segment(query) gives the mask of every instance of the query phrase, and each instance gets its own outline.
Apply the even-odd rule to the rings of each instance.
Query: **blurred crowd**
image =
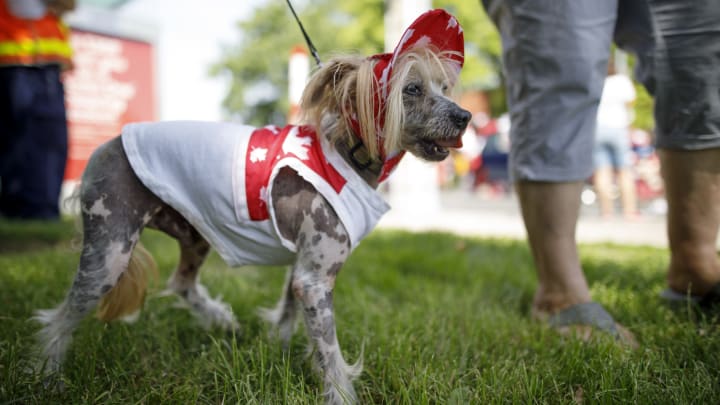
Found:
[[[463,138],[463,147],[453,153],[451,158],[441,163],[439,173],[439,183],[442,189],[455,189],[466,190],[482,199],[493,199],[508,198],[514,195],[508,169],[508,156],[510,145],[510,121],[507,113],[493,118],[485,112],[476,112]],[[630,127],[627,132],[627,140],[629,147],[629,168],[633,181],[638,213],[664,214],[666,209],[663,194],[663,185],[660,173],[660,162],[653,144],[653,136],[651,132],[640,128]],[[599,203],[592,176],[588,180],[582,196],[583,205],[594,206]],[[612,183],[610,192],[613,205],[621,206],[619,185]]]

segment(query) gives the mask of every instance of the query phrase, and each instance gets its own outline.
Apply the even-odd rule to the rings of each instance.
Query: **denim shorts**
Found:
[[[632,146],[628,134],[627,128],[598,128],[597,130],[593,152],[593,161],[595,169],[609,167],[615,169],[628,168],[632,163]]]
[[[587,179],[593,172],[592,155],[596,116],[612,42],[637,56],[636,76],[655,97],[656,143],[661,148],[696,149],[720,147],[720,1],[698,0],[483,0],[486,11],[498,28],[503,42],[503,69],[507,85],[507,98],[511,121],[510,173],[514,180],[557,181],[575,181]]]
[[[654,88],[650,89],[655,96],[656,146],[660,148],[694,150],[720,147],[720,1],[715,0],[669,1],[656,1],[651,1],[652,21],[656,33],[653,56]]]

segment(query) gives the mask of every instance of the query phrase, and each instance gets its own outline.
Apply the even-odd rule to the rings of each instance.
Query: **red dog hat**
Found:
[[[378,61],[374,68],[375,77],[380,86],[379,92],[380,100],[384,102],[389,92],[389,81],[395,62],[402,53],[414,47],[434,47],[438,52],[447,51],[455,51],[449,58],[458,62],[458,71],[462,68],[464,61],[464,40],[463,31],[455,17],[440,8],[426,12],[419,16],[405,31],[399,43],[392,54],[388,53],[375,55],[369,57]]]
[[[379,181],[386,179],[405,153],[403,151],[392,157],[387,157],[382,144],[382,130],[384,126],[384,118],[386,101],[390,90],[390,84],[395,62],[403,53],[415,47],[430,47],[437,52],[454,51],[448,54],[447,58],[457,63],[458,74],[464,63],[464,41],[463,30],[455,17],[440,8],[426,12],[419,16],[405,31],[400,41],[392,53],[387,53],[370,56],[369,58],[378,61],[374,67],[375,82],[378,87],[375,91],[374,104],[377,125],[378,141],[378,149],[385,161]],[[353,123],[357,131],[357,124]]]

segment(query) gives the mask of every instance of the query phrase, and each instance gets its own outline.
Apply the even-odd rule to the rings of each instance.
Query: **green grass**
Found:
[[[339,337],[346,360],[353,363],[364,349],[364,372],[355,385],[362,402],[384,404],[593,403],[688,404],[720,403],[720,334],[714,321],[686,311],[673,311],[661,304],[656,295],[664,287],[665,249],[584,244],[580,253],[595,298],[636,334],[641,347],[635,351],[620,347],[606,339],[588,344],[560,336],[541,324],[530,320],[528,315],[536,282],[528,247],[522,241],[465,238],[448,234],[375,231],[354,253],[339,275],[335,300]],[[33,336],[38,326],[29,320],[33,310],[58,305],[70,285],[78,259],[73,223],[25,224],[0,223],[0,403],[215,404],[314,404],[320,402],[319,382],[305,353],[306,341],[301,327],[286,353],[267,334],[267,328],[255,314],[256,307],[273,305],[279,296],[284,276],[283,267],[230,269],[213,253],[200,275],[213,296],[220,294],[233,308],[243,328],[237,336],[201,329],[186,311],[175,307],[175,297],[151,297],[136,324],[103,324],[91,317],[80,325],[67,359],[63,391],[45,389],[41,378],[30,371]],[[161,281],[152,291],[161,290],[178,257],[176,242],[159,233],[147,231],[142,238],[161,268]]]

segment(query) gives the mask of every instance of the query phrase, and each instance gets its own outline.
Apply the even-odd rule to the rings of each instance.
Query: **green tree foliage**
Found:
[[[652,97],[642,85],[635,83],[637,98],[635,105],[635,118],[632,124],[635,127],[647,130],[652,132],[654,128],[655,124],[653,113],[654,105],[654,101]]]
[[[237,24],[243,39],[234,47],[226,50],[220,61],[214,66],[211,73],[230,76],[230,87],[224,101],[224,108],[231,117],[254,125],[264,125],[268,123],[283,124],[288,110],[288,59],[291,49],[295,46],[307,47],[301,32],[285,1],[273,0],[255,9],[253,17]],[[311,2],[292,2],[303,24],[323,60],[327,60],[334,54],[359,52],[369,54],[381,52],[383,48],[383,24],[384,2],[380,0],[357,0],[350,2],[339,2],[331,0],[315,0]]]

